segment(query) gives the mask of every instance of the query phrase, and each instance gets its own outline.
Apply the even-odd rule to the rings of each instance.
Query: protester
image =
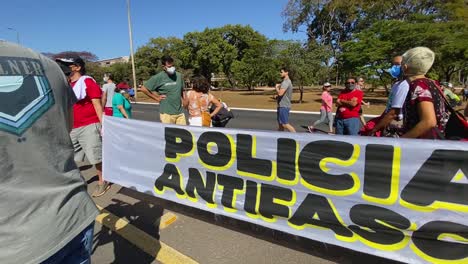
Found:
[[[110,187],[109,183],[104,181],[102,175],[102,140],[101,136],[102,110],[101,97],[102,93],[100,88],[95,81],[91,77],[86,75],[85,62],[79,57],[75,57],[68,59],[57,59],[57,62],[68,66],[71,72],[69,78],[71,86],[78,100],[75,104],[73,109],[74,115],[74,122],[73,129],[70,134],[71,139],[75,150],[75,161],[84,162],[86,158],[91,164],[95,166],[99,179],[98,184],[92,195],[98,197],[106,193]]]
[[[112,102],[114,95],[114,91],[116,88],[116,86],[114,82],[112,74],[105,74],[103,79],[105,83],[102,88],[103,93],[102,98],[102,104],[104,107],[104,111],[105,115],[109,116],[113,116],[113,109]]]
[[[461,99],[452,91],[453,87],[454,86],[450,83],[445,83],[443,86],[443,91],[444,95],[448,101],[451,107],[453,108],[462,104]]]
[[[464,110],[464,116],[467,117],[468,117],[468,104],[467,104]]]
[[[131,88],[128,90],[129,100],[131,100],[135,102],[135,88],[131,87],[133,88]]]
[[[365,81],[363,78],[359,78],[357,83],[356,85],[356,89],[362,91],[364,94],[365,85]],[[359,115],[360,121],[363,127],[364,126],[366,125],[366,121],[363,115],[363,113],[362,104],[361,107],[359,111]],[[370,106],[370,102],[367,102],[363,100],[362,103],[363,105]]]
[[[408,138],[436,139],[443,135],[450,114],[445,105],[442,93],[433,81],[424,76],[430,69],[435,59],[435,55],[433,51],[425,47],[418,47],[409,50],[403,54],[402,68],[405,76],[409,83],[409,92],[405,102],[404,120],[403,129],[406,133],[401,137]]]
[[[128,79],[123,81],[122,81],[116,85],[116,87],[122,90],[127,90],[131,88],[128,83]]]
[[[210,127],[211,125],[211,118],[216,115],[222,108],[222,104],[209,92],[210,86],[209,82],[203,77],[197,77],[192,81],[193,85],[192,90],[188,91],[185,98],[184,104],[187,108],[189,113],[189,125],[194,126],[202,126],[203,113],[208,113],[210,117]],[[210,105],[215,105],[215,110],[210,113]]]
[[[329,133],[333,133],[333,98],[331,94],[330,95],[331,85],[328,81],[322,87],[323,91],[321,96],[322,102],[322,104],[320,110],[320,115],[321,113],[320,119],[314,122],[313,125],[309,126],[308,127],[309,132],[313,133],[316,126],[317,126],[322,123],[327,123],[329,127]]]
[[[113,112],[113,116],[116,117],[130,119],[132,115],[131,111],[132,109],[131,103],[130,103],[129,99],[125,96],[126,94],[125,90],[123,90],[119,88],[115,88],[115,92],[114,96],[112,100]]]
[[[468,99],[468,87],[466,84],[463,90],[463,101],[467,101]]]
[[[160,103],[160,119],[162,123],[182,125],[186,125],[186,121],[182,105],[184,98],[183,87],[184,89],[184,80],[182,74],[176,71],[173,58],[169,56],[163,56],[161,60],[163,71],[150,78],[141,88],[141,91],[149,97]],[[156,91],[159,95],[152,93],[152,91]]]
[[[388,99],[386,108],[382,116],[377,120],[379,120],[370,133],[371,136],[376,134],[379,130],[383,132],[382,136],[391,137],[397,137],[401,136],[402,132],[403,122],[403,118],[404,112],[402,111],[409,90],[409,86],[408,82],[404,78],[403,73],[401,69],[401,65],[403,57],[401,56],[396,56],[393,60],[393,65],[390,72],[395,81],[392,87],[391,92]]]
[[[360,126],[359,113],[363,97],[363,92],[356,89],[356,83],[354,78],[349,78],[345,84],[345,89],[341,91],[336,102],[337,108],[337,113],[335,118],[336,128],[336,134],[341,135],[358,135]]]
[[[277,84],[275,88],[277,93],[277,106],[278,104],[277,112],[278,130],[281,131],[287,130],[290,132],[296,132],[293,126],[289,124],[289,113],[291,108],[292,102],[291,104],[292,99],[293,87],[292,83],[289,77],[289,70],[283,67],[280,72],[281,77],[283,80],[281,84]]]
[[[44,56],[29,49],[4,41],[0,41],[0,67],[3,72],[0,77],[0,87],[11,87],[10,91],[3,89],[0,98],[0,114],[4,117],[0,122],[0,161],[0,169],[2,173],[0,180],[1,195],[0,202],[0,263],[5,264],[28,263],[89,263],[93,241],[94,220],[99,212],[87,192],[85,183],[73,159],[73,149],[69,135],[72,125],[73,105],[77,100],[69,86],[63,73],[57,63]],[[6,120],[11,113],[18,113],[20,120]]]

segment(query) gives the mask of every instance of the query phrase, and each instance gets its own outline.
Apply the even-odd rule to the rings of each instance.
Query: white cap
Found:
[[[325,87],[331,86],[332,85],[328,82],[327,82],[322,85]]]

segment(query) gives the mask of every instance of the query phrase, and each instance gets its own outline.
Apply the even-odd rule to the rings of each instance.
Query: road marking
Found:
[[[276,114],[277,110],[275,109],[265,109],[247,108],[243,108],[229,107],[229,109],[230,109],[238,111],[245,111],[264,112],[275,112]],[[321,114],[320,112],[306,111],[298,111],[292,110],[294,111],[290,111],[290,113],[301,114],[306,114],[317,115]],[[159,103],[143,102],[138,102],[133,104],[150,105],[159,105]],[[378,115],[374,115],[365,114],[363,115],[364,117],[373,118],[380,116]],[[142,113],[144,112],[143,110]]]
[[[98,204],[97,206],[101,212],[101,214],[97,216],[96,221],[118,234],[145,252],[153,257],[158,261],[162,263],[171,263],[178,264],[187,263],[192,264],[199,263],[187,256],[186,256],[162,242],[144,232],[140,229],[132,225],[127,221],[114,215],[100,206]]]
[[[161,230],[166,228],[177,220],[177,216],[174,214],[170,212],[163,214],[159,220],[159,229]]]

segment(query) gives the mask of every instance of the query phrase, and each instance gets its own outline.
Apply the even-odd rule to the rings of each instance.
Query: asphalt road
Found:
[[[181,205],[115,185],[105,195],[95,199],[96,204],[149,235],[199,263],[217,264],[224,263],[294,263],[397,263],[392,261],[331,245],[283,233],[252,224],[224,217],[215,218],[212,213]],[[155,258],[146,253],[136,245],[135,241],[122,238],[120,233],[97,223],[95,228],[93,263],[159,263]],[[236,118],[231,121],[228,127],[255,129],[276,130],[276,112],[256,112],[235,110]],[[134,105],[133,112],[135,119],[150,121],[158,121],[158,105]],[[90,193],[95,186],[97,179],[94,168],[85,164],[79,164],[84,176],[88,183],[88,189]],[[298,130],[302,124],[309,124],[319,116],[310,114],[291,114],[291,122]],[[172,212],[177,218],[173,223],[163,229],[159,229],[160,223],[159,219],[164,215]],[[161,253],[160,245],[155,245],[157,255]],[[170,259],[168,263],[182,263]],[[110,225],[104,220],[102,224]]]
[[[260,130],[277,130],[276,112],[266,111],[256,111],[232,110],[235,116],[228,124],[226,127],[230,128],[253,129]],[[134,104],[132,113],[134,118],[142,120],[159,122],[159,105]],[[300,127],[304,125],[310,125],[321,116],[319,114],[305,113],[290,113],[290,124],[294,126],[298,132],[305,132],[305,129]],[[322,124],[318,128],[327,130],[327,126]]]

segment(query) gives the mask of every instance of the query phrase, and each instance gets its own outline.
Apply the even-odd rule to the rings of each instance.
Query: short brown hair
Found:
[[[205,77],[199,76],[192,78],[193,88],[193,90],[197,91],[195,92],[208,93],[210,88],[210,84]]]

